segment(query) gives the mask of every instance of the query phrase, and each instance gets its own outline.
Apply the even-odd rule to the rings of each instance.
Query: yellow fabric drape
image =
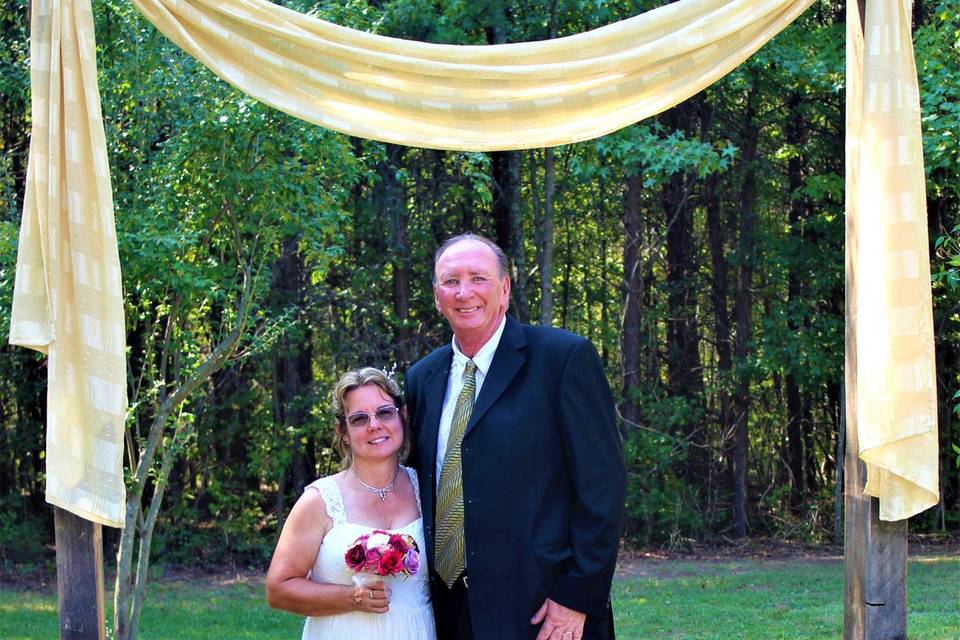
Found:
[[[122,460],[126,401],[125,337],[120,268],[115,230],[111,187],[97,81],[91,0],[34,1],[31,19],[32,130],[9,341],[47,353],[47,371],[46,500],[90,520],[113,526],[122,526],[125,508]]]
[[[258,0],[131,0],[166,35],[229,82],[258,99],[303,119],[350,134],[408,145],[467,150],[511,149],[555,145],[599,136],[679,103],[731,70],[801,13],[814,0],[682,0],[599,30],[551,41],[486,47],[434,45],[375,36],[340,27]],[[125,387],[123,308],[110,185],[97,86],[90,0],[35,0],[32,30],[33,133],[17,269],[10,341],[49,353],[47,500],[97,522],[122,526],[124,497],[121,464]],[[849,78],[854,95],[863,95],[847,147],[858,151],[856,171],[848,172],[852,216],[862,214],[859,263],[861,374],[858,387],[862,455],[869,465],[869,491],[881,496],[885,518],[906,517],[936,502],[936,423],[930,304],[916,82],[910,45],[908,0],[867,0],[874,19],[865,59]]]
[[[595,138],[655,114],[692,96],[736,67],[807,8],[814,0],[682,0],[594,31],[549,41],[491,46],[436,45],[379,36],[348,29],[259,0],[132,0],[141,12],[170,39],[226,81],[259,100],[299,118],[347,134],[410,146],[467,150],[501,150],[552,146]]]
[[[867,467],[867,482],[863,492],[879,498],[881,520],[901,520],[939,502],[937,409],[931,292],[919,93],[911,36],[911,0],[867,0],[862,41],[848,30],[847,215],[852,216],[856,230],[855,287],[857,359],[856,410],[860,455]],[[852,2],[852,16],[858,20],[856,2]]]

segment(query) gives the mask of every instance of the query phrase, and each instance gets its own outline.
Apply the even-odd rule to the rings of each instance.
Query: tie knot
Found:
[[[477,369],[475,362],[470,358],[465,365],[465,376],[468,378],[473,378]]]

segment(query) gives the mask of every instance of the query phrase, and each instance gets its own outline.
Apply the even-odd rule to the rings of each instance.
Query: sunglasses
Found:
[[[397,419],[399,415],[399,409],[394,405],[379,407],[373,415],[381,423],[386,423]],[[366,413],[360,412],[346,416],[346,421],[349,427],[362,428],[369,426],[372,417]]]

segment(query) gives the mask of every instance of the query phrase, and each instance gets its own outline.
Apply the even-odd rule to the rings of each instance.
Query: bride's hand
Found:
[[[357,610],[372,613],[386,613],[389,609],[389,601],[390,593],[383,581],[378,581],[369,584],[359,585],[355,586],[350,593],[350,598],[354,609]]]

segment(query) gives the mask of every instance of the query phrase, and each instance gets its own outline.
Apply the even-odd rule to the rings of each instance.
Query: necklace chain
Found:
[[[392,481],[383,487],[376,487],[368,484],[362,480],[354,468],[352,468],[353,473],[365,490],[378,495],[381,501],[385,501],[386,497],[386,494],[394,491],[400,474],[400,466],[398,465]]]

